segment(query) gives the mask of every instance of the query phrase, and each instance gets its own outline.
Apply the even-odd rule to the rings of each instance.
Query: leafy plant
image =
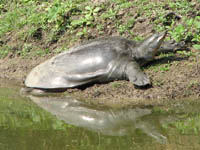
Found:
[[[182,40],[185,36],[185,32],[186,30],[184,25],[180,24],[176,26],[173,30],[169,31],[170,35],[171,33],[172,39],[176,39],[174,40],[178,41]],[[174,26],[174,23],[172,23],[172,26]]]
[[[166,64],[162,66],[160,66],[160,71],[165,72],[165,71],[169,71],[171,64]]]
[[[112,85],[113,88],[120,88],[122,85],[121,84],[117,82],[113,82]]]
[[[185,56],[189,56],[187,57],[192,56],[194,55],[190,50],[189,52],[185,51],[177,51],[177,53],[182,55]]]
[[[125,33],[127,30],[127,26],[125,25],[120,24],[117,28],[118,28],[118,32],[121,34]]]
[[[55,24],[55,29],[57,29],[62,28],[65,22],[64,15],[66,12],[70,10],[65,3],[61,2],[58,0],[56,0],[51,6],[46,9],[47,11],[46,15],[45,13],[46,16],[44,17],[44,21],[51,24],[51,23]]]
[[[5,45],[4,45],[0,47],[0,58],[4,58],[5,57],[11,52],[12,52],[12,47]]]
[[[111,8],[110,9],[103,13],[101,16],[102,19],[112,19],[112,20],[116,19],[117,11]]]
[[[36,50],[35,55],[38,56],[44,56],[49,53],[50,53],[49,49],[47,48],[45,49],[40,49]]]
[[[86,21],[86,25],[91,25],[92,23],[93,20],[94,22],[94,17],[97,16],[98,13],[101,9],[101,7],[86,6],[85,9],[84,14],[86,15],[84,16]]]
[[[30,53],[33,46],[31,45],[33,44],[24,44],[24,45],[21,51],[18,51],[18,54],[23,57],[25,57]]]
[[[81,17],[82,18],[76,19],[71,21],[71,26],[74,28],[81,26],[81,27],[86,25],[87,26],[94,26],[94,22],[95,18],[98,14],[98,13],[101,9],[101,7],[87,6],[86,6],[84,11],[82,13],[85,15]]]
[[[199,50],[200,50],[200,44],[194,44],[193,47],[194,49]]]

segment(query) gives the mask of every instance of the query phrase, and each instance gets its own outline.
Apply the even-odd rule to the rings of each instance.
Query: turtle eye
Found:
[[[155,45],[154,41],[153,41],[149,43],[149,50],[147,51],[153,51],[156,47],[156,43]]]

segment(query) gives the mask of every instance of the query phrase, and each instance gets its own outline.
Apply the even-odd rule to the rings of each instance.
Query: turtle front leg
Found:
[[[151,85],[151,82],[148,76],[141,70],[139,66],[136,62],[132,61],[133,62],[128,63],[126,67],[125,72],[126,76],[129,80],[130,81],[135,85],[138,86],[144,86]]]

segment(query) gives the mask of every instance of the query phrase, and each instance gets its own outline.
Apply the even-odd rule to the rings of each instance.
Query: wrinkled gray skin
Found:
[[[101,39],[94,40],[76,47],[71,48],[70,50],[62,53],[54,57],[35,67],[28,75],[25,81],[25,86],[29,88],[22,89],[22,93],[31,93],[42,94],[42,91],[49,92],[54,92],[61,91],[64,89],[77,87],[85,84],[92,83],[101,83],[108,82],[116,80],[128,80],[137,86],[143,86],[150,85],[151,82],[147,75],[140,69],[140,65],[141,66],[152,60],[157,53],[160,46],[165,38],[166,33],[165,32],[161,33],[156,33],[152,35],[143,41],[139,43],[123,38],[117,37],[113,37]],[[178,45],[173,43],[168,42],[162,46],[164,47],[158,51],[161,51],[165,48],[169,48],[170,44],[172,48]]]
[[[51,113],[55,115],[60,119],[64,121],[69,124],[85,128],[92,131],[99,132],[105,135],[119,136],[123,136],[129,134],[134,134],[135,129],[140,129],[149,136],[153,137],[155,139],[159,142],[164,143],[166,142],[166,137],[159,133],[157,127],[158,123],[154,124],[151,118],[147,117],[152,113],[152,109],[142,108],[134,108],[114,110],[110,109],[103,109],[95,108],[88,104],[79,101],[70,97],[37,97],[30,95],[31,100],[44,109]],[[143,119],[141,118],[146,117]]]

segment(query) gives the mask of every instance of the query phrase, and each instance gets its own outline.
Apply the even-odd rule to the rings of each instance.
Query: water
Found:
[[[3,87],[5,88],[0,88],[0,150],[36,150],[57,150],[55,149],[64,150],[121,150],[164,149],[199,149],[200,143],[199,130],[200,132],[200,121],[199,100],[189,100],[173,102],[167,106],[161,107],[136,107],[112,109],[93,106],[86,104],[68,96],[56,97],[36,97],[32,96],[28,97],[24,97],[19,94],[19,87],[15,86]]]

